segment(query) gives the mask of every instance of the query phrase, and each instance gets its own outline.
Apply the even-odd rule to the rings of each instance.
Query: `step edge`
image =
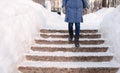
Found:
[[[47,62],[39,61],[27,61],[22,63],[18,66],[20,67],[21,66],[26,67],[30,66],[35,67],[41,67],[39,66],[44,67],[50,67],[63,68],[94,68],[92,67],[96,68],[100,68],[98,67],[102,68],[106,68],[104,67],[110,68],[114,67],[115,68],[120,68],[120,64],[115,62],[55,62],[45,61]],[[43,65],[42,66],[42,64],[43,64]]]
[[[57,52],[42,52],[38,51],[40,52],[36,51],[31,51],[33,50],[29,51],[28,53],[24,53],[24,55],[28,55],[37,56],[51,56],[62,57],[60,56],[65,57],[69,57],[82,56],[86,57],[93,56],[99,56],[97,57],[105,56],[114,56],[114,54],[109,52],[63,52],[59,51]]]

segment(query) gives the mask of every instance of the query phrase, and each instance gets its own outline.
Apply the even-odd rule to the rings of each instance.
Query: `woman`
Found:
[[[65,21],[68,22],[69,37],[68,41],[71,43],[73,40],[73,23],[75,23],[75,47],[79,47],[79,42],[80,28],[80,22],[83,22],[82,11],[83,13],[83,9],[84,7],[85,11],[87,11],[88,5],[87,1],[85,0],[63,0],[62,3],[62,8],[65,8],[65,15],[66,13]]]

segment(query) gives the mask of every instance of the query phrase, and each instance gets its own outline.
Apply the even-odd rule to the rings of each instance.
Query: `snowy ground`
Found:
[[[41,28],[60,29],[67,29],[67,23],[64,22],[64,15],[61,16],[55,13],[52,13],[48,11],[40,5],[31,1],[32,0],[0,0],[0,39],[1,37],[0,46],[0,73],[17,73],[17,64],[23,60],[23,58],[22,56],[24,52],[29,51],[27,50],[31,47],[29,46],[34,43],[34,37],[39,30]],[[105,8],[95,13],[92,13],[84,16],[84,23],[81,24],[81,28],[84,29],[100,29],[100,27],[102,31],[100,32],[104,33],[105,36],[103,37],[108,38],[108,39],[110,43],[108,44],[112,45],[111,50],[115,55],[115,60],[117,60],[120,64],[120,56],[119,52],[120,44],[119,46],[120,41],[120,37],[119,39],[120,33],[120,28],[119,30],[120,24],[119,18],[120,20],[120,5],[119,7],[115,9],[113,8],[108,8],[110,9]],[[113,34],[115,35],[110,35]],[[11,67],[12,65],[12,69]]]

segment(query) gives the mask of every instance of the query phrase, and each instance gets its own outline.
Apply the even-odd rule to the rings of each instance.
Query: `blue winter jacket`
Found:
[[[65,15],[66,13],[65,20],[67,22],[75,23],[79,22],[83,22],[83,16],[82,18],[83,13],[82,15],[83,9],[84,8],[88,8],[88,5],[87,0],[63,0],[62,3],[62,7],[65,7],[66,11]]]

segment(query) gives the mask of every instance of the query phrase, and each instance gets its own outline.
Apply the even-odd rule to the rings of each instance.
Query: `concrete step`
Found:
[[[36,44],[31,46],[31,50],[36,51],[50,52],[60,51],[69,52],[106,52],[107,51],[109,46],[107,45],[80,45],[80,47],[79,48],[75,48],[73,44],[63,45],[59,44],[61,45],[49,44]]]
[[[54,39],[50,40],[52,39],[47,40],[49,39],[35,39],[35,42],[38,44],[74,44],[74,41],[71,43],[68,42],[68,40],[64,40],[63,38],[63,40],[59,39],[61,40]],[[89,45],[87,44],[92,45],[94,45],[97,44],[95,45],[102,44],[104,43],[104,39],[89,39],[91,40],[87,39],[82,39],[84,40],[79,40],[79,43],[84,45],[85,44]]]
[[[35,52],[31,51],[31,52],[24,54],[26,55],[26,59],[28,60],[37,61],[54,61],[58,62],[56,61],[63,62],[85,62],[83,61],[88,62],[103,62],[112,60],[113,56],[113,54],[109,53],[102,52],[98,53],[93,52],[95,53],[86,52],[88,53],[84,52]]]
[[[45,33],[47,34],[41,33],[40,36],[44,38],[51,38],[49,37],[54,38],[68,38],[70,36],[67,34],[50,34],[52,33],[49,34]],[[101,38],[101,34],[80,34],[80,38],[94,38],[92,39],[97,38]]]
[[[120,67],[119,64],[110,62],[51,62],[35,61],[27,61],[23,63],[19,66],[18,67],[19,70],[23,73],[115,73],[117,72],[119,67]]]
[[[68,33],[68,30],[55,30],[45,29],[41,29],[40,32],[45,33]],[[99,31],[97,30],[89,30],[85,29],[87,30],[80,30],[81,33],[97,33]]]

